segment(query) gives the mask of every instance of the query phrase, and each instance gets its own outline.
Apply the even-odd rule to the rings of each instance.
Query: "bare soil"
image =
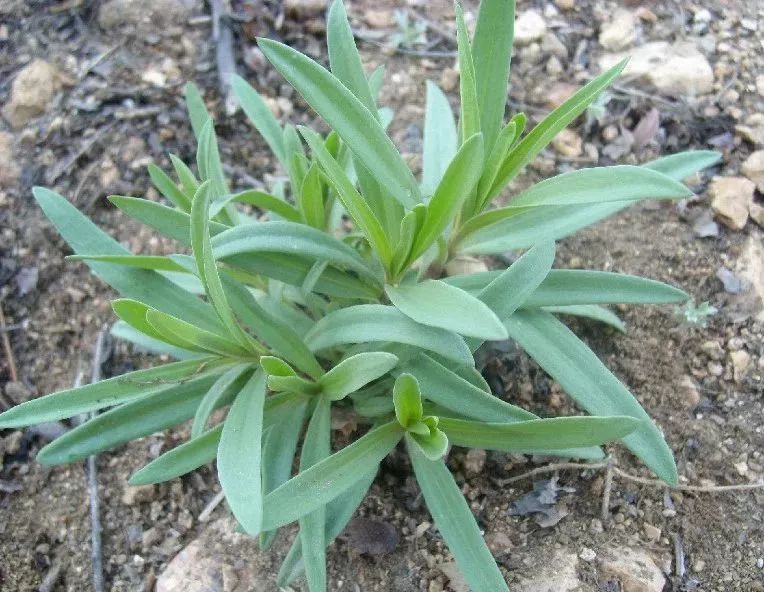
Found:
[[[103,198],[110,193],[156,197],[144,168],[150,160],[166,167],[168,151],[192,160],[194,142],[182,107],[182,82],[192,78],[205,90],[209,105],[216,112],[223,156],[235,186],[244,188],[276,171],[264,144],[240,114],[226,118],[217,91],[217,78],[206,5],[196,4],[178,25],[150,33],[130,27],[105,30],[97,21],[99,2],[40,2],[0,3],[0,103],[5,103],[15,74],[35,56],[53,62],[69,80],[43,116],[14,133],[14,160],[22,170],[17,183],[0,190],[0,297],[17,376],[5,351],[0,359],[0,408],[71,385],[80,372],[87,378],[96,333],[112,319],[109,302],[114,294],[78,263],[63,261],[69,250],[37,209],[29,191],[33,185],[50,185],[90,215],[95,222],[136,252],[165,253],[172,247],[126,219]],[[764,326],[715,277],[720,267],[733,268],[748,236],[762,237],[753,223],[737,233],[722,227],[718,237],[698,239],[680,207],[640,205],[562,242],[556,266],[629,272],[669,282],[719,309],[704,328],[685,324],[673,307],[620,308],[629,330],[623,335],[592,323],[574,322],[570,325],[626,383],[665,432],[687,484],[752,483],[764,475]],[[562,548],[577,553],[627,544],[648,549],[669,578],[666,590],[764,591],[764,492],[683,493],[616,479],[611,500],[611,522],[599,522],[603,472],[562,471],[559,482],[576,490],[560,499],[568,515],[552,527],[542,528],[530,517],[508,515],[509,505],[532,488],[532,480],[505,484],[506,479],[534,467],[541,460],[491,453],[476,473],[461,450],[454,450],[448,459],[511,585]],[[52,568],[62,567],[54,590],[90,590],[90,529],[84,465],[45,468],[34,461],[44,439],[34,431],[0,432],[0,591],[35,591]],[[619,162],[642,162],[664,151],[721,146],[725,160],[712,174],[734,174],[754,146],[734,132],[736,123],[763,108],[750,70],[740,66],[742,53],[760,52],[764,22],[755,2],[715,0],[706,6],[717,17],[708,35],[724,45],[708,57],[717,70],[717,91],[702,97],[661,97],[638,85],[624,84],[608,107],[610,121],[588,127],[581,120],[574,129],[598,151],[598,164],[610,164],[602,131],[609,125],[631,129],[654,106],[661,112],[658,141],[621,156]],[[182,427],[98,456],[107,590],[149,590],[169,560],[206,528],[197,517],[219,488],[211,467],[173,482],[135,493],[125,483],[131,472],[188,435]],[[345,539],[332,544],[330,553],[330,590],[434,591],[457,587],[440,568],[448,554],[423,505],[403,455],[393,454],[385,463],[360,513],[393,525],[401,538],[396,550],[380,559],[359,555]],[[368,11],[412,10],[430,21],[431,55],[383,54],[373,43],[360,43],[368,65],[388,64],[383,102],[397,111],[391,134],[417,167],[424,99],[424,79],[445,80],[454,66],[453,45],[437,31],[452,30],[449,2],[358,1],[349,3],[354,24],[371,36]],[[235,1],[238,56],[252,48],[254,35],[271,35],[324,60],[322,15],[285,15],[278,2]],[[558,387],[521,353],[511,349],[490,355],[484,372],[498,395],[546,416],[574,411]],[[616,4],[585,0],[554,18],[566,24],[555,29],[569,51],[560,80],[577,84],[596,71],[596,25]],[[536,119],[548,110],[549,76],[542,61],[516,60],[509,106]],[[255,52],[237,66],[265,95],[281,98],[282,115],[295,122],[314,123],[315,117]],[[641,23],[643,38],[673,40],[691,35],[693,6],[646,2],[658,21]],[[263,574],[256,590],[275,590],[272,575],[289,541],[283,536],[268,554],[237,538],[218,541],[220,554],[250,558]],[[587,164],[548,151],[519,183]],[[153,361],[115,343],[105,370],[112,376]],[[578,574],[588,590],[618,590],[600,579],[595,564],[581,563]],[[641,465],[622,448],[613,447],[621,469],[647,477]],[[748,372],[736,375],[729,353],[744,350],[751,356]],[[154,85],[141,76],[151,69],[167,73],[164,85]],[[705,208],[705,175],[696,182],[699,201],[688,208]],[[677,548],[686,556],[686,573],[680,577],[674,568]],[[757,33],[740,26],[740,18],[759,18]],[[698,384],[698,400],[682,384],[687,375]],[[542,2],[520,2],[520,9],[545,9]],[[37,283],[23,281],[36,271]],[[474,15],[476,2],[464,3]]]

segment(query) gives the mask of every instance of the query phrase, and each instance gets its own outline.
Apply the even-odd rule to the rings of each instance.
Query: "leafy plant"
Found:
[[[35,199],[80,260],[116,290],[114,334],[144,348],[176,357],[177,361],[31,400],[0,415],[0,427],[8,428],[104,411],[41,449],[37,459],[46,464],[72,462],[191,419],[191,438],[140,469],[129,482],[142,485],[175,478],[214,460],[229,507],[243,529],[267,547],[280,527],[298,520],[301,529],[278,575],[283,586],[305,572],[311,591],[326,590],[325,548],[343,529],[373,481],[381,461],[402,442],[433,518],[473,590],[491,592],[508,589],[444,460],[450,445],[578,458],[602,458],[602,443],[619,439],[667,484],[677,483],[675,462],[660,432],[630,392],[556,316],[578,315],[620,326],[620,321],[602,305],[684,302],[684,292],[656,281],[616,273],[553,269],[555,241],[643,199],[680,199],[691,193],[679,180],[717,160],[715,152],[676,154],[644,165],[584,169],[547,179],[495,205],[507,184],[566,126],[589,107],[623,68],[623,62],[597,77],[526,133],[526,117],[519,113],[504,121],[512,39],[513,2],[483,0],[472,40],[456,5],[461,103],[458,126],[443,92],[427,83],[422,177],[418,181],[384,130],[392,114],[376,104],[384,70],[365,75],[341,1],[335,1],[327,17],[330,71],[285,45],[261,38],[261,51],[333,130],[324,137],[310,128],[279,124],[255,90],[239,77],[232,84],[245,111],[290,179],[269,189],[232,192],[225,177],[213,124],[196,87],[186,87],[188,111],[197,141],[196,170],[172,154],[174,175],[151,165],[149,175],[167,203],[112,195],[113,205],[191,250],[168,256],[133,255],[96,227],[64,198],[45,188],[34,189]],[[590,416],[543,419],[492,394],[474,366],[473,353],[484,341],[514,339]],[[503,253],[509,250],[526,251],[509,268],[442,278],[440,270],[454,257]],[[348,446],[333,452],[330,429],[333,408],[354,410],[365,432]],[[267,222],[253,218],[251,208],[267,213]],[[215,409],[228,409],[224,419],[216,422]]]

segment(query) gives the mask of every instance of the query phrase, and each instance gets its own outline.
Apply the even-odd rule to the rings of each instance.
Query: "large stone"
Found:
[[[642,549],[626,547],[613,547],[603,554],[600,560],[600,580],[615,580],[620,583],[623,592],[662,592],[666,582],[665,576],[648,553]]]
[[[753,113],[745,119],[744,123],[735,126],[735,130],[741,137],[750,142],[756,147],[760,147],[764,146],[764,113]]]
[[[200,3],[196,0],[108,0],[100,5],[97,18],[99,26],[107,30],[124,29],[131,33],[143,34],[147,33],[162,34],[167,28],[172,26],[176,27],[183,26],[191,15],[193,11]]]
[[[534,569],[532,577],[520,581],[512,586],[513,592],[581,592],[594,589],[590,587],[584,588],[577,575],[579,559],[576,553],[562,549],[545,558],[543,562]]]
[[[260,557],[256,550],[256,545],[251,538],[235,532],[236,526],[233,520],[229,517],[218,520],[207,527],[200,536],[185,547],[169,562],[156,581],[155,592],[263,592],[273,589],[268,579],[274,577],[274,573],[266,573]]]
[[[743,177],[714,177],[709,187],[709,194],[711,198],[711,206],[717,218],[724,224],[733,230],[741,230],[745,225],[749,215],[749,207],[753,200],[755,185],[752,181]]]
[[[21,128],[32,119],[42,115],[50,102],[61,87],[62,78],[55,67],[42,59],[35,59],[22,69],[15,78],[12,85],[10,99],[3,108],[3,116],[13,128]]]
[[[16,182],[20,173],[20,168],[15,161],[13,153],[13,136],[6,132],[0,132],[0,188],[7,188],[13,186]]]
[[[741,171],[743,175],[755,183],[758,189],[762,193],[764,193],[764,150],[759,150],[752,153],[744,162],[741,167]]]
[[[714,77],[712,68],[708,61],[692,42],[678,42],[673,44],[663,41],[657,41],[642,45],[631,52],[614,54],[606,54],[601,57],[599,63],[602,70],[611,67],[626,57],[631,57],[622,75],[626,77],[646,80],[664,94],[678,96],[707,94],[713,90]]]
[[[599,37],[600,44],[608,51],[621,51],[632,45],[636,39],[636,32],[637,20],[635,16],[630,10],[620,9],[615,11],[610,21],[602,25]]]
[[[515,22],[514,33],[514,41],[516,45],[521,46],[527,45],[542,38],[546,31],[546,23],[543,17],[539,13],[534,10],[527,10],[520,14]]]
[[[751,285],[750,289],[739,296],[747,299],[750,304],[750,310],[757,315],[758,320],[764,321],[764,245],[761,238],[754,236],[749,236],[736,263],[735,274]]]

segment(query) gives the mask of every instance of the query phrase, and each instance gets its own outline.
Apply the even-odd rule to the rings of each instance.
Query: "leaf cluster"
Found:
[[[624,62],[599,75],[526,133],[527,119],[521,112],[504,120],[515,4],[504,0],[482,0],[473,39],[469,37],[460,6],[456,6],[461,99],[458,123],[443,92],[427,82],[422,176],[415,176],[385,131],[393,114],[376,101],[385,75],[382,69],[365,74],[341,0],[335,0],[328,14],[329,70],[286,45],[265,38],[259,42],[264,55],[332,130],[327,134],[277,121],[258,92],[239,77],[232,84],[243,109],[289,178],[267,189],[230,190],[212,122],[198,89],[188,84],[185,97],[198,148],[192,165],[171,154],[172,172],[150,165],[149,174],[164,202],[121,196],[109,198],[124,213],[176,241],[187,251],[165,256],[131,254],[53,191],[37,187],[34,198],[80,260],[121,295],[113,303],[116,336],[177,361],[31,400],[0,415],[0,427],[11,428],[99,411],[98,415],[43,448],[37,457],[44,463],[68,463],[190,420],[191,439],[155,459],[132,476],[133,485],[173,480],[213,460],[230,509],[243,530],[269,546],[278,528],[297,520],[301,529],[278,574],[282,586],[304,573],[312,592],[326,590],[325,549],[346,525],[374,480],[380,461],[403,442],[429,510],[471,588],[478,592],[508,589],[444,460],[450,445],[579,458],[601,458],[600,444],[618,439],[669,485],[676,482],[676,466],[660,431],[627,388],[558,317],[584,316],[623,330],[623,322],[604,305],[685,302],[684,292],[660,282],[617,273],[554,269],[555,241],[643,199],[680,199],[691,195],[680,179],[715,162],[716,153],[696,152],[674,155],[643,165],[583,169],[547,179],[495,205],[507,185],[569,124],[590,106],[623,69]],[[589,415],[543,419],[494,395],[475,367],[473,353],[484,341],[515,340]],[[506,269],[442,278],[440,272],[456,256],[506,253],[510,249],[524,252]],[[341,407],[356,413],[364,434],[342,449],[332,450],[331,411]]]

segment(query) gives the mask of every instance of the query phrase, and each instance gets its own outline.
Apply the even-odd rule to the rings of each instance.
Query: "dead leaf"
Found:
[[[632,131],[633,143],[633,149],[639,150],[651,142],[655,137],[659,130],[660,118],[660,112],[655,108],[651,108],[640,120]]]
[[[522,516],[533,515],[537,524],[543,528],[547,528],[555,525],[568,514],[568,509],[556,502],[560,492],[571,493],[576,489],[558,486],[558,477],[534,482],[532,490],[510,505],[509,514]]]

